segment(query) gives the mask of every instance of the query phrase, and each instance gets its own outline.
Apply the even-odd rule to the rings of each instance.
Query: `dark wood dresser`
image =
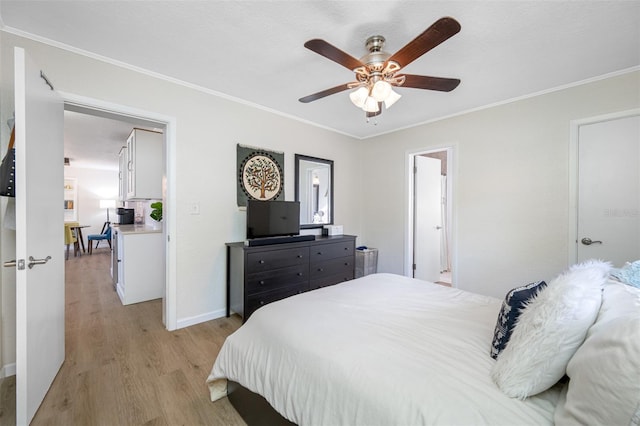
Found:
[[[342,235],[326,237],[317,236],[315,240],[259,246],[247,246],[242,242],[227,243],[227,317],[231,311],[238,313],[245,322],[255,310],[264,305],[296,294],[353,279],[355,270],[355,236]]]

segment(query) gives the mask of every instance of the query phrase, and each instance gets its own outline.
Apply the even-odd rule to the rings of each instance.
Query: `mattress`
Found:
[[[261,395],[284,417],[299,425],[408,425],[431,424],[459,425],[464,424],[510,425],[519,424],[553,424],[553,414],[559,391],[557,387],[525,400],[512,399],[502,394],[490,378],[489,373],[494,361],[489,354],[495,324],[501,301],[496,299],[393,274],[373,274],[341,284],[297,295],[265,306],[256,311],[244,325],[225,340],[207,380],[213,401],[226,395],[226,379],[232,380]]]

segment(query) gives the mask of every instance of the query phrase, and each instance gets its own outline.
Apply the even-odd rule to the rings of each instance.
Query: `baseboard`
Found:
[[[17,364],[13,363],[12,364],[8,364],[0,368],[0,379],[6,378],[7,377],[14,376],[16,373],[16,365]]]
[[[177,322],[177,329],[183,328],[198,324],[204,322],[220,318],[226,316],[226,309],[221,309],[204,314],[186,318],[180,319]]]

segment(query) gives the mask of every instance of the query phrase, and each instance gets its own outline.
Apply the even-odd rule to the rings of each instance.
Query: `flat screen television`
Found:
[[[247,239],[281,236],[291,236],[299,234],[300,226],[300,203],[295,201],[268,201],[248,200],[246,212],[247,216]]]

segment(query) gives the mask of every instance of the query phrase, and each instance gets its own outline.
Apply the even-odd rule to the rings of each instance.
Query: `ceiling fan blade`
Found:
[[[417,75],[403,74],[396,77],[405,77],[404,83],[400,87],[405,87],[449,92],[455,89],[460,83],[459,79],[437,77]]]
[[[461,28],[460,24],[454,19],[450,17],[443,17],[433,24],[426,30],[390,57],[386,62],[393,61],[397,63],[403,68],[419,57],[448,39],[459,32]]]
[[[299,99],[300,102],[304,103],[308,103],[322,98],[345,90],[350,89],[349,84],[343,84],[338,86],[306,96]]]
[[[364,65],[359,60],[321,39],[314,39],[307,41],[304,45],[305,47],[337,63],[351,70]]]

